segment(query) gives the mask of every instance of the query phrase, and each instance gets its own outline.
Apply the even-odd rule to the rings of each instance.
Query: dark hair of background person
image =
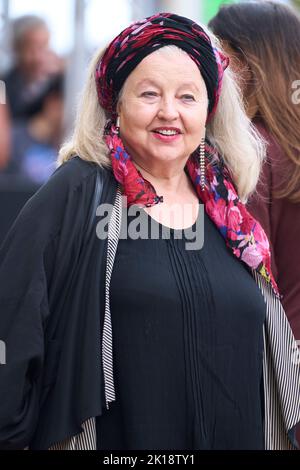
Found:
[[[261,2],[249,2],[222,6],[217,15],[209,22],[209,27],[221,41],[225,41],[241,60],[247,63],[252,76],[250,90],[255,96],[258,107],[257,117],[262,119],[267,128],[276,139],[285,154],[293,163],[293,170],[284,183],[284,187],[274,193],[274,197],[281,198],[287,198],[292,202],[300,202],[300,103],[293,103],[292,96],[295,91],[292,86],[293,82],[300,79],[300,18],[294,10],[287,5],[266,1]]]

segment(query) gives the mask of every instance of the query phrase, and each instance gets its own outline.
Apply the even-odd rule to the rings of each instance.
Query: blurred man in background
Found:
[[[64,67],[63,62],[50,48],[50,34],[47,25],[43,19],[34,15],[26,15],[14,20],[11,25],[11,42],[14,55],[14,64],[12,68],[3,79],[6,85],[7,102],[10,109],[12,120],[21,119],[25,119],[29,117],[32,109],[31,105],[38,97],[42,95],[47,87],[49,80],[52,76],[62,72]]]

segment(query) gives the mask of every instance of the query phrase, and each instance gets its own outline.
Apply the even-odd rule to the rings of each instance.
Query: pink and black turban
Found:
[[[224,71],[228,65],[229,59],[213,46],[209,37],[200,25],[187,18],[168,13],[160,13],[134,23],[124,30],[110,43],[96,68],[96,80],[99,102],[104,109],[115,116],[116,111],[116,105],[119,93],[126,79],[138,64],[149,54],[167,45],[175,45],[186,52],[198,67],[205,82],[209,99],[208,118],[212,115],[216,108],[220,94],[223,75]]]

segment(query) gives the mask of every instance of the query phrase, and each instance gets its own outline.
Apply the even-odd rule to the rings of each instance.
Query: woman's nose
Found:
[[[169,99],[164,99],[166,100],[162,100],[160,104],[160,108],[158,112],[158,116],[160,119],[167,120],[173,120],[177,119],[179,115],[175,100]]]

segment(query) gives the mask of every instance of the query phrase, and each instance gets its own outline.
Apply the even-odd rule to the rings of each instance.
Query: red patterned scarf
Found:
[[[271,271],[271,258],[268,238],[258,221],[254,219],[240,200],[230,174],[223,161],[214,148],[206,142],[206,184],[203,191],[200,182],[200,168],[197,150],[190,156],[186,164],[186,168],[199,198],[203,202],[207,214],[215,224],[225,240],[226,244],[237,258],[242,261],[250,268],[254,269],[266,279],[272,286],[275,293],[279,296],[278,289]],[[116,179],[120,184],[123,193],[127,198],[127,205],[135,204],[148,207],[152,206],[163,201],[163,197],[157,194],[152,184],[144,178],[133,162],[126,150],[114,124],[110,123],[106,126],[105,140],[110,151],[113,172]]]

